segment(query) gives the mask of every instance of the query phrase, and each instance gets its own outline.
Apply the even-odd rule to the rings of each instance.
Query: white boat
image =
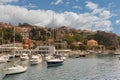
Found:
[[[5,68],[3,70],[5,74],[18,74],[18,73],[21,73],[27,71],[28,66],[22,66],[22,65],[15,64],[15,63],[11,67]],[[15,62],[15,59],[14,59],[14,62]],[[14,57],[15,58],[15,57]]]
[[[15,54],[15,57],[20,57],[20,54]]]
[[[116,55],[120,55],[120,51],[116,51],[112,54]]]
[[[3,58],[3,57],[0,57],[0,63],[8,62]]]
[[[65,60],[68,59],[64,56],[62,56],[61,59]]]
[[[28,60],[29,58],[28,54],[24,53],[23,53],[20,58],[22,60]]]
[[[42,56],[40,55],[32,55],[30,62],[31,66],[32,65],[38,64],[42,62]]]
[[[56,56],[49,55],[48,54],[45,58],[46,61],[52,59],[56,58],[54,57]],[[68,57],[62,56],[60,56],[59,59],[66,60],[67,58]]]
[[[14,74],[21,73],[27,71],[27,68],[29,67],[25,66],[15,65],[13,67],[5,68],[4,71],[6,75],[9,74]]]
[[[9,61],[9,57],[6,55],[2,55],[0,58],[0,63],[3,63]]]
[[[52,55],[46,55],[45,58],[46,61],[54,58]]]
[[[28,67],[29,66],[24,66],[18,65],[14,63],[12,66],[12,67],[5,68],[2,70],[6,73],[4,74],[14,74],[21,73],[27,71]],[[15,24],[14,27],[14,44],[13,42],[14,48],[11,50],[15,50]],[[15,56],[15,51],[14,54]],[[15,57],[14,56],[14,58],[15,58]],[[15,62],[15,59],[14,60]]]
[[[9,55],[9,59],[14,58],[16,56],[13,54],[9,54],[8,57]]]
[[[54,66],[63,64],[64,60],[63,59],[55,58],[53,59],[46,60],[48,66]]]
[[[56,54],[52,55],[48,55],[46,58],[46,61],[48,66],[54,66],[63,64],[64,60],[65,62],[66,57]]]

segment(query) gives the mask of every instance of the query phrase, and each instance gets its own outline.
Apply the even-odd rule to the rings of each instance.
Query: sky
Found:
[[[116,35],[120,35],[120,0],[0,0],[0,22],[10,23],[13,24],[15,23],[16,25],[20,23],[28,23],[32,25],[42,26],[45,27],[47,26],[57,28],[55,27],[66,26],[72,28],[74,28],[84,30],[86,29],[96,31],[96,30],[100,30],[108,32],[113,31],[111,32],[118,34]]]

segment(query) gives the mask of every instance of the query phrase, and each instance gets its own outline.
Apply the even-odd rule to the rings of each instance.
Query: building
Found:
[[[91,47],[94,46],[98,46],[98,42],[92,39],[92,40],[87,41],[87,45]]]
[[[28,28],[24,28],[26,27],[22,28],[21,34],[24,40],[24,38],[29,38],[30,30],[32,29]]]
[[[79,46],[84,44],[81,42],[73,42],[72,45]]]
[[[24,38],[23,41],[23,46],[25,49],[29,49],[30,45],[30,39],[28,38]]]

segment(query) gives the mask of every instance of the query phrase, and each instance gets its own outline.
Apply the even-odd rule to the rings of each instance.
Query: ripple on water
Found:
[[[120,80],[120,62],[118,58],[113,56],[108,56],[106,57],[99,57],[85,58],[81,58],[71,59],[71,58],[66,60],[63,65],[54,67],[50,67],[48,68],[46,64],[46,62],[44,62],[38,65],[32,66],[29,65],[28,71],[24,73],[15,75],[10,75],[5,77],[3,80]]]

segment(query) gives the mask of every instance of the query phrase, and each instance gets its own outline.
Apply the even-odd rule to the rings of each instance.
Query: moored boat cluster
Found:
[[[14,74],[26,72],[28,69],[28,65],[21,65],[16,63],[18,62],[14,60],[16,60],[15,58],[17,58],[17,60],[21,61],[23,61],[28,60],[30,65],[36,65],[42,63],[44,61],[45,61],[48,67],[59,65],[63,64],[63,63],[68,57],[73,58],[85,57],[90,54],[115,54],[115,55],[118,54],[116,55],[120,54],[120,52],[118,51],[110,52],[112,51],[103,51],[105,52],[90,50],[83,51],[77,50],[78,51],[66,50],[56,50],[54,46],[38,46],[37,48],[33,49],[19,49],[15,48],[15,49],[11,51],[14,53],[1,53],[0,58],[0,63],[1,63],[0,65],[5,63],[7,64],[9,62],[13,62],[15,63],[11,66],[5,67],[2,68],[2,73],[6,75],[3,76],[10,74]]]
[[[26,72],[28,69],[28,65],[23,65],[17,64],[17,62],[18,61],[23,61],[28,60],[31,66],[32,65],[36,65],[43,62],[44,61],[46,61],[47,65],[50,66],[54,66],[62,64],[65,60],[66,58],[66,56],[61,55],[57,53],[54,51],[53,52],[54,46],[39,46],[35,49],[33,50],[27,49],[29,50],[19,49],[16,48],[12,51],[14,52],[9,54],[9,53],[6,54],[7,53],[2,54],[4,53],[1,53],[0,62],[1,64],[5,63],[7,64],[9,62],[14,62],[14,64],[12,66],[3,68],[2,70],[5,75],[12,74],[16,74]],[[17,60],[16,62],[15,59],[16,61],[16,59],[15,58],[17,58]],[[51,53],[52,52],[54,53]]]

